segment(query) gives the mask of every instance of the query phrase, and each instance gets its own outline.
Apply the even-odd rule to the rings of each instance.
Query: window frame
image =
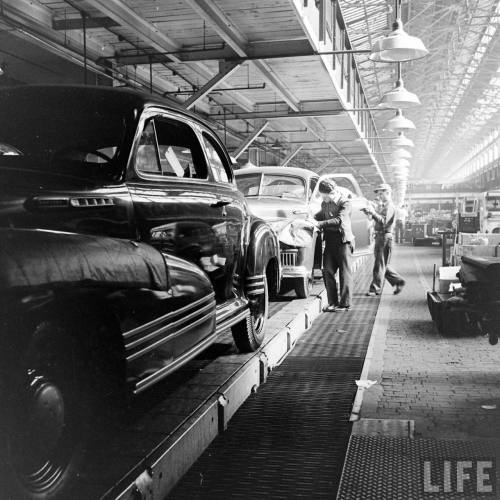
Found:
[[[134,138],[133,147],[130,153],[127,171],[132,173],[138,179],[144,181],[165,182],[188,182],[195,183],[211,181],[211,169],[208,164],[204,147],[200,140],[197,128],[197,123],[187,117],[182,116],[168,110],[156,107],[151,107],[143,111],[139,120]],[[202,161],[206,170],[206,177],[183,177],[164,175],[162,173],[156,174],[152,174],[140,171],[136,167],[136,161],[138,149],[143,132],[148,123],[152,120],[155,128],[156,156],[161,170],[158,140],[154,118],[177,121],[190,128],[200,148]]]
[[[222,142],[215,133],[206,126],[202,124],[197,124],[197,131],[200,136],[200,142],[204,151],[205,159],[207,164],[207,168],[210,173],[211,181],[217,184],[230,185],[236,188],[236,185],[234,171],[232,167],[232,163],[228,153]],[[222,152],[222,160],[226,162],[225,165],[226,174],[228,174],[229,181],[227,182],[218,181],[214,176],[211,165],[209,163],[204,143],[203,134],[207,135],[211,139],[215,146],[214,147],[219,154]],[[220,152],[216,149],[219,148]]]
[[[227,184],[234,184],[234,173],[231,167],[230,160],[226,156],[225,151],[219,143],[212,134],[205,129],[203,127],[200,131],[202,139],[202,143],[206,159],[207,165],[210,169],[213,180],[218,183]],[[214,172],[214,168],[212,165],[208,156],[207,148],[205,144],[206,139],[213,148],[221,160],[224,171],[228,180],[226,181],[217,179]]]

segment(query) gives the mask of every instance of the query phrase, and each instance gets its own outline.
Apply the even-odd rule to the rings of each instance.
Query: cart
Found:
[[[435,279],[432,292],[427,292],[427,301],[431,317],[440,333],[445,336],[458,336],[480,334],[487,336],[491,345],[496,345],[500,332],[500,257],[473,257],[463,256],[461,266],[458,274],[462,288],[454,292],[443,293],[435,291]]]

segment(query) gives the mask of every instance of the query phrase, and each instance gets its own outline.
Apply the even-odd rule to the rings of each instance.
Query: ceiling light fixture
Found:
[[[392,153],[392,158],[396,160],[401,159],[407,159],[407,160],[412,158],[412,154],[408,151],[406,149],[400,148],[395,150]]]
[[[421,39],[407,34],[404,30],[400,14],[401,0],[395,0],[396,10],[396,18],[393,24],[393,31],[383,38],[378,40],[373,44],[369,58],[375,62],[403,62],[418,59],[426,56],[429,52],[426,48]]]
[[[401,131],[412,130],[416,128],[413,122],[407,118],[403,116],[401,109],[397,109],[396,115],[392,118],[388,120],[385,124],[383,128],[386,130],[397,131]]]
[[[395,171],[400,172],[407,172],[409,171],[410,163],[406,160],[402,159],[404,160],[399,160],[395,163],[391,163],[390,165]]]
[[[378,108],[399,109],[405,109],[421,105],[421,103],[417,95],[407,90],[404,86],[403,80],[401,76],[401,63],[398,63],[398,74],[395,88],[384,94],[377,106]]]
[[[404,171],[401,172],[397,171],[393,173],[393,174],[395,178],[402,181],[406,181],[408,179],[409,173],[410,172]]]
[[[405,136],[403,132],[400,132],[397,138],[394,138],[390,140],[389,145],[395,147],[414,147],[414,142],[410,139]]]

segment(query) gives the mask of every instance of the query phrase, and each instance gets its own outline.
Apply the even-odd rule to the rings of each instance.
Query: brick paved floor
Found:
[[[376,375],[381,383],[373,393],[364,399],[361,412],[362,418],[399,419],[410,419],[415,421],[415,438],[465,439],[500,438],[500,345],[490,346],[486,338],[480,336],[452,338],[440,336],[431,320],[426,301],[426,291],[432,288],[432,269],[434,263],[440,265],[442,251],[438,248],[426,247],[396,246],[392,263],[405,278],[408,283],[401,295],[394,296],[390,287],[385,287],[381,305],[387,312],[387,329],[383,349],[379,346],[379,357],[372,361],[369,378]],[[482,405],[497,406],[493,409],[484,409]]]
[[[431,321],[426,300],[426,292],[431,289],[433,264],[441,265],[441,252],[440,248],[397,246],[391,263],[406,279],[407,285],[400,295],[393,295],[390,285],[384,288],[362,377],[379,382],[363,392],[361,407],[355,406],[354,411],[361,419],[354,424],[345,462],[337,500],[477,500],[481,498],[500,498],[500,473],[491,465],[485,482],[479,483],[471,467],[459,482],[458,468],[444,479],[445,463],[451,471],[460,461],[471,464],[482,461],[497,467],[500,462],[500,346],[490,346],[484,337],[442,337]],[[425,481],[425,463],[431,467],[429,482]]]

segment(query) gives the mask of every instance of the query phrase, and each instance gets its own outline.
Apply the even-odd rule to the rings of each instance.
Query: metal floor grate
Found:
[[[451,464],[450,471],[457,460],[495,460],[495,444],[487,441],[468,441],[396,438],[365,436],[352,436],[342,479],[342,486],[337,500],[419,500],[425,498],[436,500],[468,500],[484,498],[499,498],[496,494],[478,493],[474,480],[464,480],[462,493],[457,492],[455,472],[451,472],[452,481],[447,492],[444,492],[443,463],[446,459]],[[424,461],[429,462],[430,484],[435,488],[439,487],[440,491],[432,492],[426,491],[424,485]],[[466,471],[473,478],[473,468]],[[498,484],[489,484],[498,490]]]
[[[368,288],[372,260],[368,259],[358,272],[355,284],[357,294],[351,312],[322,314],[299,340],[291,354],[271,373],[266,384],[260,387],[258,392],[247,400],[232,419],[226,432],[219,435],[168,496],[174,499],[246,499],[335,498],[350,434],[349,416],[356,390],[355,380],[360,374],[379,300],[358,300],[359,295]]]

